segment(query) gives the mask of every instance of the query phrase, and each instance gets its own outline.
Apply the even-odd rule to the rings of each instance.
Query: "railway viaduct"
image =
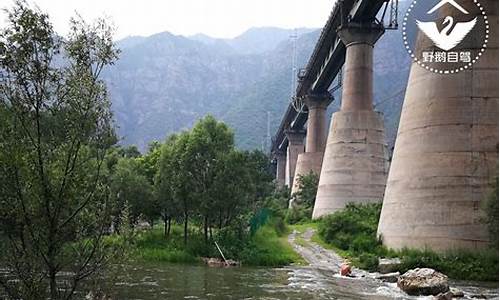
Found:
[[[498,0],[480,0],[488,15],[491,31],[487,52],[473,67],[457,74],[442,74],[431,72],[416,62],[412,65],[393,157],[390,166],[382,114],[373,110],[373,47],[385,30],[397,28],[397,1],[371,0],[343,0],[336,3],[305,69],[299,75],[295,97],[287,109],[272,143],[272,153],[276,166],[277,184],[290,186],[292,193],[298,191],[298,177],[313,172],[319,175],[319,184],[312,218],[318,218],[342,209],[348,203],[384,202],[378,231],[385,245],[398,249],[405,247],[421,248],[430,247],[436,250],[444,250],[457,247],[474,249],[485,246],[488,240],[485,228],[481,223],[480,203],[491,188],[491,182],[498,172]],[[328,129],[326,108],[334,100],[330,92],[332,83],[337,76],[342,76],[342,101],[339,111],[335,112]],[[464,43],[459,50],[471,48],[470,43]],[[384,25],[384,16],[389,16],[389,21]],[[443,8],[440,13],[452,13]]]

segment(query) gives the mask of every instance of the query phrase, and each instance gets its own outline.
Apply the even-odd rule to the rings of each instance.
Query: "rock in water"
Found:
[[[394,272],[392,273],[388,273],[379,275],[374,278],[385,282],[395,283],[397,282],[400,275],[400,273],[398,272]]]
[[[439,294],[433,299],[438,300],[452,300],[453,298],[453,293],[449,291],[450,292],[442,293]]]
[[[416,296],[421,295],[437,295],[441,293],[445,293],[449,291],[448,277],[447,276],[432,269],[428,268],[417,268],[409,271],[404,274],[400,276],[397,283],[398,287],[408,294]]]
[[[452,293],[454,298],[460,298],[465,297],[465,296],[464,292],[456,288],[450,288],[450,292]]]
[[[398,271],[400,266],[402,263],[400,259],[398,258],[379,258],[378,265],[378,271],[383,274],[391,273],[394,272]]]

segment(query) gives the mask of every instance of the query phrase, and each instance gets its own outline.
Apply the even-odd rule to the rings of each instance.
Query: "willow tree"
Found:
[[[9,271],[0,275],[0,286],[11,299],[70,299],[81,281],[101,270],[109,254],[103,242],[103,234],[109,223],[108,190],[103,181],[101,167],[106,150],[115,140],[106,86],[100,78],[101,71],[116,60],[118,54],[112,43],[112,29],[101,19],[90,25],[79,18],[70,20],[70,32],[67,37],[62,38],[55,33],[47,15],[19,0],[7,11],[8,21],[0,33],[0,240],[3,253],[0,258],[0,265]]]

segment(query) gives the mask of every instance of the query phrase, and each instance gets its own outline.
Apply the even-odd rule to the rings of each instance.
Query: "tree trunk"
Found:
[[[171,223],[172,217],[169,216],[168,219],[168,224],[167,237],[170,237],[171,229]]]
[[[184,215],[184,244],[187,245],[188,233],[188,215],[186,212]]]
[[[58,299],[57,287],[56,276],[56,272],[53,267],[49,267],[49,271],[50,287],[50,299],[54,300]]]
[[[164,217],[163,219],[164,223],[164,236],[167,237],[168,237],[168,219],[169,219],[168,217]]]
[[[209,224],[209,231],[210,239],[213,239],[212,228],[211,224],[210,226]]]
[[[208,243],[208,216],[205,215],[204,222],[204,233],[205,243]]]
[[[218,223],[219,230],[222,229],[222,225],[223,219],[222,214],[222,210],[220,210],[219,213],[219,225]]]

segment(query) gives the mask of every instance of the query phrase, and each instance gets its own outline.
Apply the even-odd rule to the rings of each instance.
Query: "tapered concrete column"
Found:
[[[346,59],[344,68],[342,94],[342,102],[341,109],[343,112],[352,111],[373,110],[373,51],[375,42],[380,38],[384,31],[381,27],[373,25],[365,25],[351,24],[344,28],[341,28],[338,32],[339,36],[347,49]]]
[[[288,187],[292,187],[297,163],[298,155],[304,152],[304,142],[305,132],[301,131],[286,131],[285,133],[287,137],[288,141],[287,153],[286,170],[286,174],[285,183]]]
[[[305,153],[324,152],[327,136],[327,124],[326,111],[328,106],[331,102],[333,97],[328,93],[320,95],[307,95],[305,99],[305,103],[308,109],[307,131],[306,140],[306,146]]]
[[[285,176],[286,166],[286,154],[282,151],[276,151],[274,154],[276,162],[276,183],[279,188],[280,188],[284,187],[286,175]]]
[[[328,106],[332,100],[330,93],[325,93],[320,95],[306,95],[305,102],[308,108],[308,117],[307,126],[306,145],[305,152],[299,155],[294,177],[294,183],[292,187],[292,194],[293,194],[299,191],[299,178],[312,172],[319,176],[321,169],[327,135],[327,124],[326,111]]]
[[[482,205],[492,187],[493,179],[498,173],[498,118],[499,114],[498,57],[498,0],[485,0],[480,2],[487,14],[490,27],[490,39],[486,50],[480,59],[467,70],[454,74],[435,74],[414,63],[411,69],[399,126],[391,168],[388,179],[378,231],[385,245],[391,248],[429,248],[440,251],[458,248],[475,249],[488,246],[488,233],[482,221],[483,214]],[[470,35],[452,51],[478,50],[482,37]],[[449,11],[439,12],[458,18],[459,11],[450,6]],[[461,1],[460,5],[472,12],[474,2]],[[425,39],[421,36],[417,45],[423,48]]]
[[[318,218],[342,209],[349,203],[358,203],[381,202],[383,198],[388,168],[388,154],[382,114],[373,111],[373,46],[384,31],[379,25],[363,25],[351,24],[347,27],[342,28],[337,32],[346,46],[346,60],[344,69],[342,103],[341,110],[333,115],[322,166],[317,195],[312,218]]]

